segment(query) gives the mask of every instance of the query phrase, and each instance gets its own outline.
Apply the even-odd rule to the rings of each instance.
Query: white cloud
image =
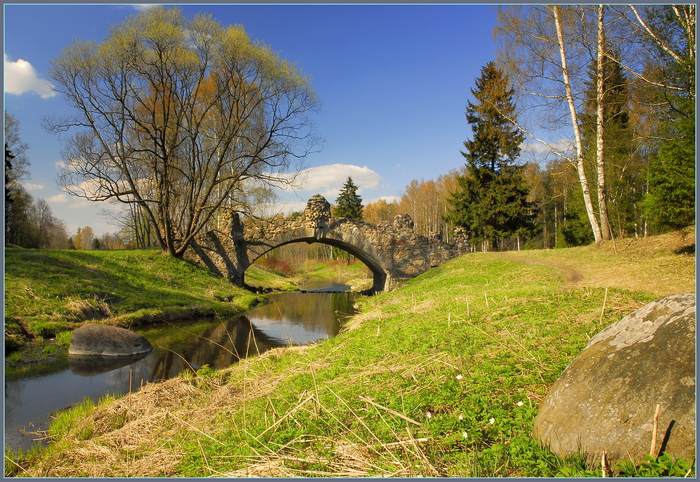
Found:
[[[299,175],[298,180],[300,184],[296,189],[301,191],[318,193],[324,195],[336,196],[349,176],[352,178],[354,184],[359,187],[358,191],[378,188],[381,178],[379,174],[366,166],[360,167],[361,166],[342,164],[327,165],[309,168],[297,173],[285,175],[285,177],[290,178],[295,174]]]
[[[57,95],[53,90],[53,85],[45,79],[40,78],[35,68],[28,62],[22,59],[12,62],[5,53],[4,59],[5,65],[4,79],[5,79],[4,89],[5,93],[19,96],[25,93],[35,93],[46,99]]]
[[[22,185],[26,190],[31,191],[40,191],[44,189],[45,185],[40,184],[36,184],[24,182]]]
[[[267,216],[273,216],[281,213],[286,216],[296,212],[304,212],[308,201],[288,201],[281,203],[268,203],[259,206],[262,215]]]
[[[66,207],[73,210],[93,210],[96,206],[96,202],[85,199],[80,197],[71,196],[66,199],[67,203]]]
[[[68,202],[68,195],[64,193],[61,193],[56,195],[46,198],[46,201],[49,202],[53,203],[62,204]]]
[[[551,153],[550,147],[557,152],[568,153],[573,152],[575,149],[573,140],[564,138],[549,143],[549,146],[539,142],[531,142],[523,143],[520,145],[522,152],[529,152],[539,154],[546,154]]]
[[[158,5],[155,4],[139,4],[135,5],[132,5],[132,6],[135,10],[140,11],[140,12],[145,11],[154,7]]]

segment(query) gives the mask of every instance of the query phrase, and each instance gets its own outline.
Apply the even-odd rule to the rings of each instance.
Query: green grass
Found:
[[[652,291],[632,291],[624,288],[624,258],[611,251],[588,261],[601,266],[615,261],[621,278],[609,277],[607,287],[568,284],[566,272],[553,267],[573,257],[571,250],[561,259],[547,251],[547,265],[511,259],[497,253],[476,253],[448,262],[392,291],[361,300],[362,313],[348,321],[339,336],[315,345],[274,350],[219,371],[208,370],[145,387],[142,391],[89,411],[75,421],[76,430],[52,425],[55,443],[42,453],[15,460],[29,476],[235,476],[442,476],[475,477],[495,476],[546,477],[558,475],[600,475],[600,468],[585,467],[585,453],[562,460],[529,436],[539,407],[551,385],[597,332],[660,295]],[[622,475],[677,474],[691,467],[687,462],[661,460],[621,468]],[[686,269],[694,264],[694,256],[676,259]],[[683,285],[684,290],[694,291],[694,283]],[[631,263],[644,265],[638,254]],[[648,256],[649,267],[659,257]]]
[[[245,273],[245,284],[256,287],[269,288],[280,291],[292,291],[298,289],[298,285],[310,280],[331,280],[336,282],[350,284],[355,291],[370,288],[372,284],[372,275],[368,268],[358,259],[349,264],[345,260],[340,260],[323,262],[311,259],[296,263],[291,261],[274,259],[270,260],[263,260],[256,261]]]
[[[372,285],[373,279],[370,270],[359,260],[354,259],[350,264],[345,260],[338,260],[327,262],[320,262],[313,260],[308,260],[304,265],[302,271],[304,280],[332,280],[351,285],[354,290],[369,289]]]
[[[171,320],[218,314],[224,316],[247,310],[257,300],[256,296],[190,262],[169,257],[156,250],[89,251],[5,249],[5,339],[7,348],[12,349],[24,345],[30,340],[53,338],[59,332],[72,330],[86,321],[98,321],[129,327],[160,320]]]
[[[280,291],[292,291],[297,290],[296,279],[290,278],[270,270],[262,268],[254,263],[245,273],[245,282],[247,285],[259,288],[267,288]]]

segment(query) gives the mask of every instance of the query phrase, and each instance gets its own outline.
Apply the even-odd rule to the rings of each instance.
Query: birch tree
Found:
[[[498,54],[498,64],[510,77],[514,83],[520,108],[517,116],[525,121],[519,124],[515,119],[510,119],[534,141],[545,145],[551,152],[573,164],[577,170],[587,216],[596,242],[600,242],[603,238],[599,222],[593,205],[588,177],[584,166],[581,133],[578,116],[582,102],[583,80],[583,70],[591,55],[587,34],[590,30],[590,19],[584,7],[551,5],[547,6],[513,6],[499,9],[497,26],[494,30],[494,35],[501,43]],[[528,125],[528,112],[533,122]],[[572,138],[573,143],[565,141]]]
[[[604,18],[605,6],[601,4],[598,8],[597,20],[596,77],[596,150],[597,184],[598,203],[600,218],[601,237],[605,240],[610,240],[612,236],[608,215],[606,185],[606,176],[604,152],[604,119],[605,82],[604,67],[606,56],[605,27]]]

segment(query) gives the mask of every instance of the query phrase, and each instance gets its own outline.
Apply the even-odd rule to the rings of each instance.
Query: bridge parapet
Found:
[[[244,227],[236,213],[223,222],[219,230],[206,233],[193,242],[190,256],[236,284],[243,285],[245,270],[258,258],[274,248],[294,242],[321,243],[339,247],[361,260],[372,271],[374,278],[373,291],[392,289],[397,283],[416,276],[450,259],[467,252],[470,246],[464,230],[455,230],[455,243],[449,244],[444,242],[441,235],[435,234],[425,237],[415,233],[413,220],[406,214],[397,215],[393,221],[385,221],[376,225],[344,218],[336,219],[331,216],[330,203],[320,195],[315,195],[309,201],[303,214]]]

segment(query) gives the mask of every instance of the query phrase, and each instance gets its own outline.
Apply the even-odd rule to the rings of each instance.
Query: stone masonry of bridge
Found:
[[[455,229],[454,243],[445,243],[440,234],[432,234],[427,237],[415,234],[413,221],[408,214],[397,215],[394,220],[373,224],[343,218],[337,219],[331,217],[330,203],[318,193],[310,199],[303,214],[261,224],[246,228],[235,213],[227,218],[219,230],[210,231],[200,236],[192,243],[187,256],[240,286],[244,286],[244,273],[253,262],[270,250],[283,245],[296,242],[323,243],[343,249],[363,262],[373,273],[372,292],[390,290],[402,281],[412,278],[452,258],[468,252],[469,245],[466,233],[460,228]]]

